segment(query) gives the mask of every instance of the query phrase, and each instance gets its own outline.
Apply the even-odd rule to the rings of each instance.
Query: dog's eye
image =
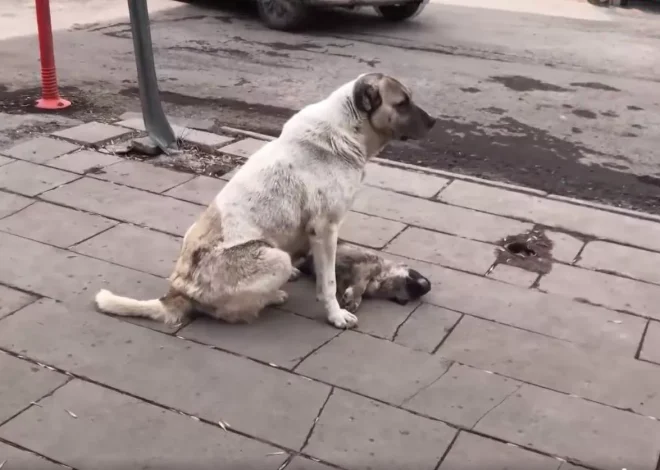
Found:
[[[395,104],[395,107],[400,108],[408,106],[410,103],[410,101],[409,97],[405,97],[403,100]]]

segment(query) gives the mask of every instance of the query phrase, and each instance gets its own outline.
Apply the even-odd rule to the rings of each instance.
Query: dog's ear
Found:
[[[356,80],[353,91],[353,99],[356,107],[359,111],[370,114],[380,107],[382,103],[382,98],[380,93],[379,84],[380,80],[383,78],[383,74],[377,73],[363,74]]]
[[[409,269],[409,273],[406,279],[406,288],[411,298],[415,299],[419,298],[428,293],[431,289],[431,283],[427,278],[423,276],[417,271],[413,269]]]

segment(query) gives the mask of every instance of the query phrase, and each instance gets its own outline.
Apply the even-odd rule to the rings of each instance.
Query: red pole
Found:
[[[54,52],[49,0],[35,0],[41,63],[42,93],[42,97],[36,103],[36,108],[47,109],[62,109],[71,105],[70,102],[60,97],[58,88]]]

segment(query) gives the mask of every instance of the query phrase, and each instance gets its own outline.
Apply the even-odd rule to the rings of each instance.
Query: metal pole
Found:
[[[54,54],[54,50],[49,0],[35,0],[41,64],[42,96],[36,103],[36,107],[42,109],[63,109],[69,107],[72,103],[60,97],[58,88]]]
[[[147,5],[146,0],[128,0],[128,3],[136,63],[137,67],[139,92],[144,123],[147,131],[154,142],[166,153],[171,146],[177,147],[177,139],[166,117],[161,104],[154,61]]]

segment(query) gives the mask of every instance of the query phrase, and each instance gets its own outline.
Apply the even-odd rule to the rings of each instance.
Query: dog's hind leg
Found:
[[[289,254],[273,246],[248,247],[244,249],[239,246],[233,250],[225,252],[223,256],[223,260],[228,277],[234,272],[238,279],[231,287],[223,299],[218,302],[215,317],[231,322],[250,321],[257,317],[262,309],[270,305],[280,305],[287,301],[288,295],[281,288],[289,279],[293,269]]]

